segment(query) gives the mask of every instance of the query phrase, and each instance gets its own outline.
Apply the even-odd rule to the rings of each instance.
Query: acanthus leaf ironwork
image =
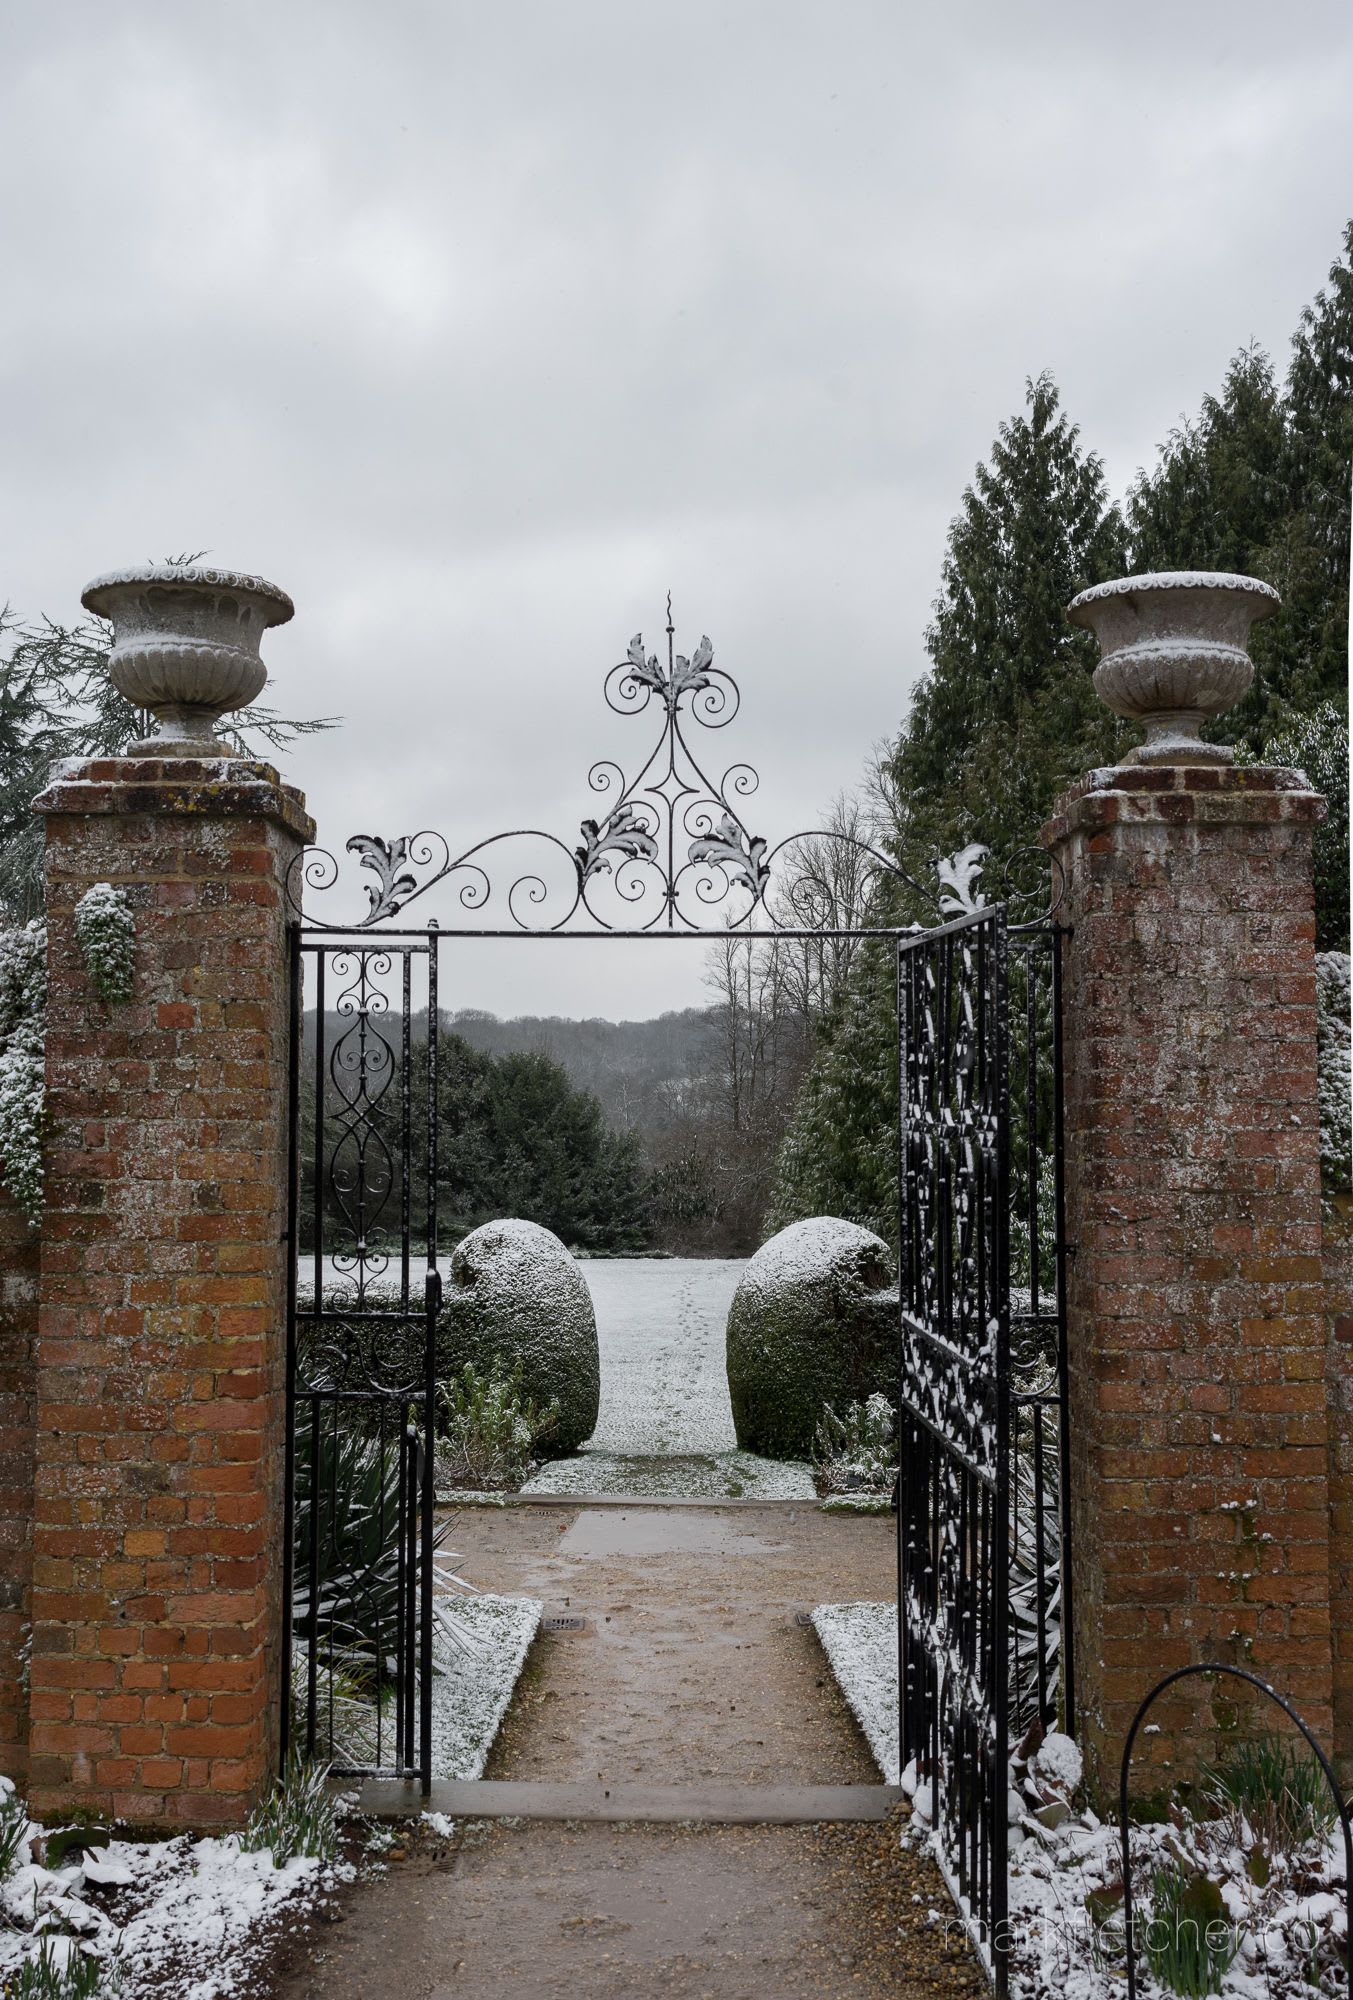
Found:
[[[978,879],[991,856],[978,842],[933,862],[937,882],[926,888],[892,853],[839,828],[796,833],[772,844],[745,819],[743,807],[759,788],[759,774],[747,761],[732,762],[716,780],[698,756],[693,730],[725,729],[740,709],[737,681],[714,663],[714,646],[706,634],[689,657],[677,651],[668,595],[665,660],[635,633],[622,660],[604,676],[604,701],[619,716],[637,716],[657,697],[664,715],[657,741],[633,779],[608,757],[591,765],[587,782],[602,804],[579,824],[580,839],[572,843],[545,829],[524,827],[490,835],[457,854],[443,835],[431,829],[391,839],[367,832],[351,836],[345,848],[375,880],[361,880],[367,913],[355,922],[325,922],[302,908],[302,893],[334,888],[340,865],[326,849],[306,849],[289,876],[288,895],[304,929],[356,934],[389,925],[439,884],[446,884],[459,908],[445,930],[455,935],[715,933],[723,929],[751,936],[857,931],[894,935],[917,928],[917,914],[942,920],[975,913],[988,901]],[[860,890],[845,913],[838,909],[829,883],[820,879],[820,855],[836,847],[848,849]]]

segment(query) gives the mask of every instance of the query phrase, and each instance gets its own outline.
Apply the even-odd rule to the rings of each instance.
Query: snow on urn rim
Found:
[[[1109,597],[1133,595],[1149,591],[1206,589],[1243,592],[1270,599],[1274,608],[1281,603],[1280,595],[1275,588],[1259,579],[1237,573],[1221,572],[1176,571],[1172,572],[1147,572],[1106,581],[1083,590],[1067,606],[1068,617],[1080,608]],[[1089,627],[1089,619],[1074,617],[1073,622]],[[1257,609],[1253,615],[1256,619],[1270,614]]]
[[[1068,621],[1093,632],[1103,655],[1092,677],[1097,694],[1114,713],[1144,726],[1147,740],[1123,759],[1129,765],[1225,765],[1235,761],[1231,746],[1203,741],[1201,724],[1226,712],[1246,694],[1255,674],[1248,650],[1250,628],[1280,606],[1279,593],[1260,579],[1224,572],[1179,571],[1146,573],[1105,581],[1078,594],[1067,607]]]
[[[209,590],[257,597],[275,608],[262,622],[267,628],[289,622],[294,615],[294,603],[287,591],[259,575],[203,565],[148,564],[109,571],[96,577],[84,587],[80,600],[83,606],[101,616],[110,617],[117,605],[112,593],[121,593],[130,587],[174,587],[199,586]]]
[[[295,608],[289,595],[261,576],[203,565],[150,564],[105,573],[88,584],[80,595],[83,607],[111,621],[114,635],[108,662],[109,679],[126,700],[155,715],[157,733],[130,745],[124,754],[132,756],[222,758],[236,753],[215,734],[216,719],[253,701],[267,684],[267,671],[259,653],[263,632],[292,618]]]

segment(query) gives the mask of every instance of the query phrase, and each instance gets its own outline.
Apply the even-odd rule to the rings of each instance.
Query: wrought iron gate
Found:
[[[1046,926],[1014,931],[999,905],[901,941],[898,954],[902,1221],[898,1560],[902,1756],[928,1794],[940,1861],[1001,1993],[1007,1986],[1008,1760],[1015,1731],[1062,1716],[1073,1727],[1074,1697],[1069,1641],[1069,1544],[1065,1497],[1066,1401],[1060,1162],[1060,934]]]
[[[450,937],[738,939],[897,951],[901,1104],[899,1626],[903,1752],[931,1788],[941,1855],[1000,1985],[1004,1980],[1006,1761],[1013,1730],[1074,1712],[1067,1626],[1066,1422],[1057,1042],[1059,962],[1054,930],[1008,923],[1005,906],[982,905],[980,846],[938,862],[932,885],[840,826],[768,843],[743,817],[758,780],[741,759],[713,780],[693,748],[695,727],[721,731],[737,716],[740,694],[705,638],[690,659],[675,652],[669,599],[665,662],[636,636],[603,685],[607,705],[620,718],[660,711],[659,737],[633,780],[607,755],[587,773],[595,805],[576,842],[537,828],[494,834],[460,850],[439,832],[349,838],[360,878],[351,890],[334,855],[308,850],[293,875],[291,1282],[288,1309],[288,1502],[283,1735],[345,1772],[430,1778],[435,1568],[433,1464],[438,1258],[438,956]],[[334,889],[346,916],[317,922],[301,893]],[[421,898],[442,911],[422,929],[401,929],[405,908]],[[919,931],[911,919],[925,910],[953,920]]]
[[[435,1335],[441,1283],[437,1263],[437,1038],[426,1026],[437,1019],[437,932],[357,940],[293,931],[290,1131],[293,1193],[288,1307],[286,1520],[283,1753],[292,1741],[340,1773],[430,1779],[435,1527],[432,1459]]]

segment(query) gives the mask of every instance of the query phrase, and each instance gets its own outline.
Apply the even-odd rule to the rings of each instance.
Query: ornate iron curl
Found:
[[[833,842],[858,854],[867,903],[881,884],[891,882],[945,919],[974,913],[986,903],[978,882],[988,851],[975,843],[935,863],[937,884],[927,889],[898,862],[854,835],[830,829],[793,834],[773,845],[750,827],[742,812],[761,782],[753,765],[738,760],[713,779],[694,750],[689,725],[723,730],[740,711],[740,690],[731,675],[715,665],[713,643],[704,635],[690,657],[677,652],[668,594],[665,661],[637,635],[602,683],[606,705],[619,716],[639,716],[656,700],[663,712],[659,739],[633,780],[610,757],[597,760],[588,770],[588,786],[601,797],[595,815],[582,820],[573,845],[547,830],[527,827],[489,836],[454,856],[445,837],[432,829],[393,838],[357,833],[345,845],[365,874],[366,915],[351,924],[327,924],[304,915],[304,891],[324,892],[337,885],[341,864],[327,849],[308,849],[291,865],[287,900],[306,929],[359,934],[389,923],[439,884],[448,883],[461,911],[478,920],[444,926],[451,935],[549,934],[564,930],[641,936],[665,931],[709,936],[727,928],[752,937],[807,930],[895,933],[900,925],[858,917],[835,923],[837,896],[831,885],[776,866],[786,852],[809,842]],[[520,841],[537,844],[540,854],[516,873],[498,866]]]

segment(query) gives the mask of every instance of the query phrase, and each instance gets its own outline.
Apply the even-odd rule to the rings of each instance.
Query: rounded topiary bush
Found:
[[[879,1390],[895,1399],[898,1300],[891,1253],[882,1239],[862,1227],[837,1218],[817,1217],[793,1224],[774,1236],[750,1259],[733,1299],[727,1326],[727,1375],[739,1447],[776,1457],[807,1457],[826,1405],[839,1411]]]
[[[600,1370],[595,1315],[590,1291],[575,1259],[551,1231],[530,1222],[516,1219],[490,1222],[468,1234],[453,1252],[438,1328],[438,1376],[447,1380],[470,1362],[486,1373],[497,1359],[505,1373],[520,1362],[524,1394],[541,1407],[558,1398],[558,1424],[541,1443],[542,1450],[555,1455],[576,1449],[595,1429],[599,1406]]]

